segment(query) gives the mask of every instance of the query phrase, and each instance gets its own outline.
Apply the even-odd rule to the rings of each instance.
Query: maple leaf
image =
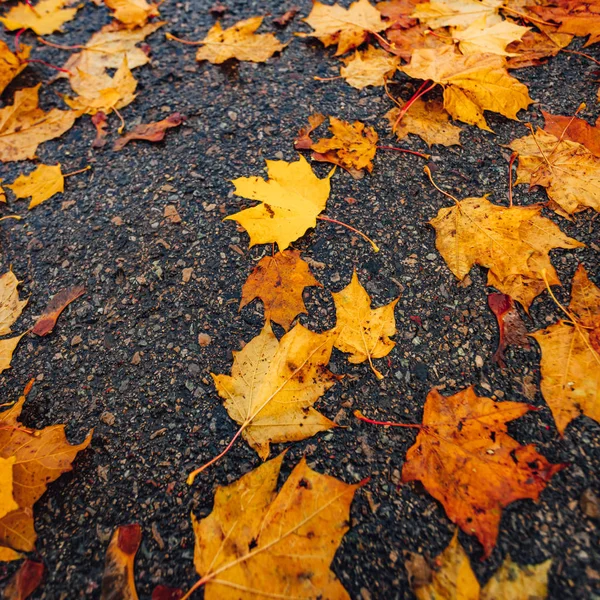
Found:
[[[5,42],[0,39],[0,95],[4,91],[11,81],[21,73],[26,67],[28,63],[27,60],[30,54],[31,46],[21,45],[17,52],[13,53]]]
[[[151,123],[138,125],[115,142],[112,150],[119,151],[132,140],[142,140],[154,142],[162,141],[166,134],[167,129],[177,127],[185,121],[185,117],[180,113],[176,112],[162,120]]]
[[[473,54],[465,56],[458,55],[451,46],[443,46],[432,49],[418,49],[414,51],[410,64],[401,69],[410,77],[432,81],[444,87],[444,107],[454,118],[490,131],[483,114],[484,110],[494,111],[517,121],[517,113],[522,109],[526,109],[532,101],[528,93],[527,87],[507,73],[505,58],[491,54]]]
[[[316,217],[325,209],[330,190],[330,179],[333,175],[334,169],[323,179],[317,178],[306,160],[301,155],[298,161],[290,163],[283,161],[266,161],[269,180],[256,177],[242,177],[232,181],[235,187],[235,195],[248,199],[259,200],[261,204],[241,211],[224,219],[237,221],[250,234],[250,246],[258,244],[277,243],[281,251],[286,249],[290,244],[302,236],[308,229],[316,227]]]
[[[398,139],[403,139],[409,134],[417,135],[427,143],[430,148],[434,143],[446,146],[460,145],[460,136],[461,128],[451,123],[449,115],[444,109],[442,103],[436,100],[424,101],[419,98],[412,102],[408,110],[398,122],[401,107],[396,107],[390,110],[386,115],[392,127],[395,127],[395,132]]]
[[[69,0],[41,0],[34,6],[26,3],[14,5],[4,17],[0,17],[0,21],[8,30],[31,29],[38,35],[47,35],[61,30],[63,24],[73,19],[78,10],[82,5],[74,7],[64,8],[69,4]]]
[[[41,337],[49,334],[53,329],[60,315],[68,305],[85,293],[85,286],[73,286],[68,288],[63,289],[53,296],[43,313],[36,322],[31,332]]]
[[[496,402],[489,398],[477,396],[472,386],[449,397],[444,397],[434,388],[428,394],[424,409],[423,422],[415,444],[408,450],[402,472],[402,482],[420,480],[429,493],[443,505],[448,517],[466,533],[475,535],[483,546],[485,558],[489,557],[497,541],[502,508],[519,499],[537,499],[554,474],[567,465],[551,464],[530,445],[522,446],[508,435],[506,423],[520,417],[530,410],[530,405],[514,402]]]
[[[10,367],[12,359],[13,354],[15,350],[21,339],[28,332],[26,332],[18,336],[8,339],[0,340],[0,373],[1,373]]]
[[[16,458],[13,467],[13,497],[19,508],[10,512],[0,519],[0,546],[5,546],[16,550],[33,551],[36,537],[33,519],[33,506],[46,490],[48,484],[56,479],[63,473],[72,469],[71,465],[77,454],[90,444],[92,431],[81,444],[71,445],[67,442],[63,425],[55,425],[39,430],[25,428],[18,420],[29,389],[29,385],[17,403],[0,414],[0,458]]]
[[[229,600],[254,597],[291,598],[324,598],[340,600],[349,600],[350,596],[330,568],[332,560],[343,537],[348,530],[350,506],[356,491],[361,484],[349,485],[332,477],[317,473],[308,467],[303,457],[277,493],[276,488],[283,454],[260,466],[226,487],[217,487],[213,510],[209,516],[201,520],[192,519],[195,538],[194,565],[201,578],[190,592],[204,584],[206,600]]]
[[[21,314],[23,309],[29,300],[20,300],[17,288],[20,283],[12,271],[8,271],[0,277],[0,336],[6,335],[11,333],[11,327]]]
[[[361,176],[359,172],[365,169],[372,173],[373,166],[372,161],[376,153],[379,138],[374,128],[365,126],[363,122],[357,121],[350,123],[334,117],[329,117],[330,121],[329,131],[334,135],[330,138],[322,138],[310,147],[314,152],[312,156],[314,160],[333,163],[347,170],[357,178]]]
[[[211,374],[229,416],[240,425],[242,435],[263,460],[268,457],[270,444],[304,439],[336,425],[311,407],[320,396],[336,382],[337,377],[326,369],[335,338],[329,331],[322,334],[314,333],[298,324],[278,342],[268,321],[259,335],[254,338],[239,352],[235,352],[231,376]]]
[[[21,199],[31,197],[29,208],[30,210],[56,194],[64,192],[64,178],[61,169],[61,165],[52,166],[41,164],[33,171],[28,175],[21,174],[12,184],[5,186],[13,191],[17,199]]]
[[[264,312],[265,320],[280,324],[287,332],[298,313],[307,313],[303,298],[303,291],[305,287],[314,286],[323,287],[312,274],[307,263],[300,258],[300,251],[291,250],[278,253],[272,257],[266,256],[261,259],[243,285],[240,309],[257,298],[261,299],[264,305]]]
[[[336,325],[333,331],[335,336],[334,347],[350,355],[348,359],[351,364],[358,364],[368,360],[373,372],[380,380],[384,377],[374,366],[372,360],[386,356],[396,344],[388,338],[396,333],[394,310],[399,298],[380,308],[372,309],[369,295],[359,281],[355,270],[349,285],[340,292],[332,293],[336,310]]]
[[[117,526],[112,536],[106,553],[105,564],[101,586],[101,600],[138,600],[134,576],[134,563],[136,554],[142,540],[141,528],[139,524]]]
[[[201,43],[205,45],[197,50],[196,61],[206,60],[214,64],[221,64],[230,59],[236,59],[240,61],[263,62],[267,61],[274,53],[279,52],[285,47],[276,36],[270,33],[266,34],[259,34],[255,33],[262,23],[264,17],[254,17],[239,22],[227,29],[223,30],[219,22],[212,27]]]
[[[532,5],[527,8],[547,21],[551,21],[561,24],[557,31],[560,33],[567,33],[579,36],[590,36],[584,45],[585,47],[600,41],[600,8],[596,0],[553,0],[555,1],[546,2],[541,6]]]
[[[149,4],[144,0],[104,0],[106,6],[112,10],[114,18],[121,22],[129,28],[141,27],[145,25],[150,17],[154,17],[159,16],[158,5],[154,4]]]
[[[600,290],[590,280],[584,267],[579,265],[572,282],[571,300],[567,311],[563,310],[570,318],[530,334],[540,346],[542,352],[541,365],[541,392],[551,410],[558,430],[562,437],[569,422],[583,414],[600,423]]]
[[[384,50],[376,48],[370,45],[366,50],[357,50],[354,55],[343,59],[345,66],[341,67],[340,72],[341,76],[345,79],[348,84],[357,89],[362,89],[367,86],[383,86],[388,78],[392,77],[399,66],[399,58],[392,56]]]
[[[317,37],[326,47],[337,44],[337,49],[335,56],[341,55],[359,46],[368,39],[370,33],[377,33],[385,29],[387,25],[381,17],[381,13],[366,0],[357,0],[347,9],[337,4],[330,6],[314,1],[310,15],[302,20],[312,27],[314,31],[310,34],[296,34],[302,37]]]
[[[556,33],[549,31],[540,32],[534,31],[528,31],[519,41],[511,43],[507,48],[507,52],[511,55],[507,60],[507,69],[517,69],[532,66],[537,66],[543,63],[545,58],[556,56],[560,51],[571,43],[573,36],[569,34],[560,33]]]
[[[499,21],[498,8],[503,4],[503,0],[487,0],[483,2],[479,0],[433,0],[429,2],[418,4],[411,16],[418,19],[422,23],[433,29],[450,26],[459,27],[466,27],[483,17],[494,17]]]
[[[376,4],[377,9],[387,21],[387,25],[388,29],[407,29],[416,25],[416,19],[411,17],[417,4],[419,4],[424,0],[386,0]]]
[[[76,111],[64,111],[57,109],[53,109],[46,113],[38,107],[38,94],[41,83],[36,86],[15,92],[13,104],[0,109],[0,161],[5,162],[17,161],[35,158],[35,153],[39,144],[60,136],[71,128],[80,113]]]
[[[600,212],[600,158],[596,157],[583,144],[559,138],[538,128],[535,134],[516,139],[508,146],[519,155],[516,184],[527,183],[531,187],[538,185],[545,187],[548,195],[552,202],[551,207],[563,216],[570,215],[590,207]]]
[[[545,272],[550,285],[561,285],[549,256],[550,249],[558,248],[571,249],[585,246],[580,242],[565,235],[556,224],[541,215],[542,206],[537,205],[522,207],[504,207],[492,204],[485,198],[466,198],[452,207],[440,209],[436,218],[430,221],[436,232],[436,247],[455,276],[461,281],[475,264],[488,268],[488,283],[519,302],[527,310],[534,298],[546,288],[543,273]]]
[[[452,37],[457,40],[460,51],[464,54],[476,54],[489,53],[504,56],[510,56],[510,53],[506,51],[506,47],[510,44],[521,39],[531,28],[520,26],[507,20],[496,22],[490,25],[488,21],[488,17],[481,17],[463,29],[452,28],[451,33]]]
[[[575,117],[553,115],[542,110],[542,114],[545,120],[544,131],[554,136],[559,139],[564,139],[581,144],[587,148],[594,156],[600,158],[600,118],[597,119],[595,126],[593,126],[583,119]]]
[[[456,598],[462,600],[499,600],[504,599],[523,600],[535,598],[541,600],[547,597],[547,588],[548,572],[552,563],[551,559],[537,565],[518,566],[507,556],[501,566],[492,576],[482,590],[472,569],[468,557],[459,542],[456,531],[448,546],[434,561],[435,568],[429,571],[429,582],[413,582],[413,590],[418,600],[431,600]]]
[[[528,350],[530,346],[527,336],[527,330],[512,299],[509,295],[494,293],[488,295],[488,305],[495,316],[498,324],[499,332],[499,340],[498,347],[492,358],[493,361],[498,363],[502,368],[506,367],[504,360],[504,352],[509,345],[514,345]]]

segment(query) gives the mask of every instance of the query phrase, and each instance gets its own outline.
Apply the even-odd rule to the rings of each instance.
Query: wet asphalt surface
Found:
[[[195,580],[190,510],[201,518],[210,512],[215,485],[230,483],[259,464],[258,456],[242,442],[188,488],[185,475],[220,451],[236,431],[214,389],[209,373],[229,373],[233,351],[259,333],[263,322],[260,303],[238,310],[242,284],[266,247],[248,248],[248,235],[221,218],[253,203],[232,196],[231,178],[264,174],[265,159],[295,160],[294,136],[313,111],[374,125],[383,144],[395,144],[384,115],[393,106],[380,88],[357,91],[341,80],[321,84],[312,78],[336,76],[340,63],[318,41],[297,39],[266,64],[196,64],[194,49],[164,40],[166,30],[187,39],[201,39],[215,20],[208,12],[210,0],[184,3],[167,2],[160,10],[169,24],[148,39],[153,63],[133,71],[139,82],[137,100],[121,112],[129,125],[158,120],[177,110],[189,118],[160,144],[133,143],[117,154],[111,150],[119,120],[111,114],[109,143],[102,151],[90,148],[95,132],[88,116],[81,118],[67,134],[38,148],[39,161],[71,171],[91,163],[93,170],[67,180],[65,192],[28,213],[24,200],[1,209],[27,218],[0,223],[1,270],[12,266],[30,300],[14,331],[30,328],[52,294],[69,285],[84,284],[87,293],[67,310],[50,337],[23,339],[9,370],[0,376],[4,402],[15,399],[30,377],[38,379],[24,409],[24,424],[37,427],[66,422],[70,441],[80,441],[91,427],[96,428],[91,447],[77,458],[74,471],[56,481],[35,507],[38,556],[48,568],[45,583],[32,597],[47,599],[98,598],[104,555],[112,529],[121,523],[140,522],[145,536],[136,563],[138,593],[146,599],[158,583],[187,589]],[[339,169],[334,176],[326,214],[363,230],[380,244],[380,254],[347,231],[323,222],[293,245],[318,264],[312,271],[325,288],[310,288],[305,295],[309,313],[299,321],[318,332],[333,326],[335,314],[330,293],[348,285],[354,267],[377,307],[398,296],[396,348],[376,365],[387,377],[377,382],[367,365],[351,365],[335,350],[329,368],[346,376],[315,407],[344,427],[289,446],[283,475],[305,454],[311,467],[349,482],[372,478],[352,504],[352,527],[340,547],[332,567],[354,599],[411,599],[402,553],[407,549],[435,557],[448,543],[454,529],[440,505],[417,484],[399,484],[404,455],[416,437],[410,430],[389,430],[357,422],[351,414],[356,408],[375,418],[419,423],[427,391],[435,384],[447,395],[475,383],[479,394],[530,402],[541,409],[510,424],[509,431],[521,443],[533,443],[551,461],[571,464],[553,478],[538,503],[517,501],[504,510],[496,550],[482,563],[479,543],[460,533],[479,579],[486,581],[507,554],[520,563],[538,563],[551,557],[550,599],[600,598],[599,524],[582,513],[578,500],[587,488],[600,493],[600,425],[585,417],[575,420],[560,440],[539,390],[539,351],[508,350],[505,371],[490,361],[498,340],[495,319],[486,305],[485,271],[474,268],[466,285],[458,284],[435,249],[434,231],[426,224],[449,200],[433,189],[422,173],[424,161],[415,156],[379,151],[372,174],[357,182]],[[433,147],[430,162],[437,184],[459,197],[490,195],[493,201],[507,206],[507,142],[528,132],[523,124],[485,113],[495,135],[464,125],[461,147]],[[583,100],[589,107],[579,116],[596,121],[599,66],[580,56],[563,53],[543,67],[513,71],[537,102],[521,119],[541,125],[540,107],[557,114],[572,114]],[[577,264],[581,262],[598,285],[600,230],[592,212],[578,213],[572,223],[545,211],[567,234],[587,243],[587,248],[551,253],[564,285],[556,294],[566,303]],[[53,41],[79,45],[109,20],[107,11],[88,3]],[[311,2],[229,1],[224,26],[260,13],[278,16],[294,3],[307,15]],[[558,310],[544,293],[533,305],[525,324],[531,332],[559,319]],[[10,103],[14,90],[48,80],[54,73],[41,65],[30,65],[4,93],[3,102]],[[42,107],[58,106],[68,87],[64,80],[42,88]],[[515,188],[515,203],[522,205],[545,200],[545,192]],[[419,84],[399,74],[391,90],[407,99]],[[69,53],[40,46],[34,56],[61,65]],[[2,165],[2,177],[7,183],[32,166],[25,162]],[[293,31],[309,31],[298,19],[278,36],[291,41]],[[397,145],[426,152],[426,144],[412,136]],[[167,205],[174,205],[183,221],[174,224],[162,216]],[[14,570],[14,565],[0,565],[0,584]],[[197,342],[201,332],[212,338],[206,347]],[[278,31],[268,18],[260,31]],[[314,170],[323,177],[329,167],[315,163]],[[191,281],[183,283],[182,272],[192,267]],[[600,59],[597,47],[585,50]],[[534,384],[535,396],[524,394]]]

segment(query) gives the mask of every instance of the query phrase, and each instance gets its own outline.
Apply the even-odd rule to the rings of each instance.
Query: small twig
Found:
[[[322,215],[318,215],[316,219],[329,222],[340,225],[354,232],[359,235],[369,243],[372,247],[375,252],[379,252],[379,248],[375,242],[365,234],[351,226],[338,220]]]
[[[397,427],[417,429],[422,430],[423,426],[419,424],[407,424],[376,420],[365,417],[359,410],[354,411],[354,416],[358,419],[364,422],[377,425]]]
[[[519,154],[515,151],[512,152],[509,162],[509,207],[513,207],[513,191],[512,176],[512,172],[513,164],[518,155]]]
[[[418,156],[425,159],[429,159],[430,155],[407,149],[390,146],[379,146],[378,144],[377,149],[384,150],[388,150],[406,153]]]

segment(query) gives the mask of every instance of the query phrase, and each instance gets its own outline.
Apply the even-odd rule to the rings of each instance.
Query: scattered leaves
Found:
[[[32,333],[41,337],[51,333],[60,315],[68,305],[85,293],[85,286],[73,286],[68,288],[63,289],[53,296],[43,313],[38,319],[33,328]]]
[[[57,31],[61,31],[63,24],[73,19],[81,5],[73,7],[65,8],[66,6],[71,4],[69,0],[41,0],[35,6],[25,3],[21,3],[11,8],[4,17],[0,17],[0,21],[9,30],[32,29],[37,35],[47,35]]]
[[[30,210],[55,195],[64,191],[64,178],[62,173],[60,164],[53,166],[41,164],[33,171],[28,175],[21,174],[12,184],[5,186],[13,191],[17,199],[31,198],[29,206]]]
[[[112,150],[119,151],[132,140],[143,140],[153,142],[162,141],[166,134],[166,130],[172,128],[177,127],[185,121],[185,117],[180,113],[176,112],[161,121],[138,125],[115,142]]]

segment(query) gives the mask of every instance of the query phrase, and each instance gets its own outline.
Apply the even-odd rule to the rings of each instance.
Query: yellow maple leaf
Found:
[[[552,201],[551,207],[564,216],[589,208],[600,211],[600,158],[595,156],[582,144],[566,139],[560,140],[553,135],[538,128],[535,134],[523,137],[513,141],[509,147],[519,155],[516,184],[527,183],[531,186],[539,185],[545,187],[549,197]]]
[[[0,161],[5,162],[33,159],[38,145],[43,142],[60,136],[72,127],[80,113],[76,111],[64,111],[57,109],[53,109],[46,113],[38,107],[38,95],[40,84],[36,86],[15,92],[13,104],[0,109]]]
[[[202,42],[203,47],[199,48],[196,55],[196,61],[206,60],[214,64],[220,64],[230,59],[236,59],[241,61],[264,62],[270,58],[273,54],[282,50],[285,46],[272,33],[260,34],[255,33],[263,21],[263,17],[254,17],[239,22],[227,29],[223,30],[219,22],[212,27]]]
[[[522,207],[504,207],[492,204],[485,198],[465,198],[452,207],[440,209],[436,218],[430,221],[436,232],[436,247],[455,276],[462,280],[475,264],[488,268],[488,283],[519,302],[527,310],[534,298],[545,289],[544,272],[550,285],[560,285],[560,281],[550,260],[549,251],[555,248],[574,249],[585,245],[565,235],[556,224],[541,215],[542,206],[538,205]]]
[[[29,300],[20,300],[17,288],[20,283],[12,271],[8,271],[0,277],[0,336],[6,335],[11,333],[11,327],[21,314],[23,309]]]
[[[306,160],[301,155],[298,161],[290,163],[283,161],[266,161],[269,179],[266,181],[259,177],[242,177],[232,181],[235,187],[235,195],[254,200],[259,200],[261,204],[241,211],[224,219],[237,221],[250,234],[250,246],[258,244],[277,243],[280,250],[284,250],[293,242],[302,236],[308,229],[316,226],[316,217],[325,209],[330,190],[330,179],[333,174],[333,169],[325,179],[317,178]]]
[[[355,492],[360,485],[348,485],[332,477],[317,473],[308,467],[304,458],[297,464],[279,491],[276,491],[283,454],[260,466],[226,487],[218,487],[215,493],[213,512],[203,520],[197,520],[192,514],[192,520],[195,537],[194,564],[201,579],[190,592],[204,585],[205,600],[235,600],[258,597],[281,598],[319,598],[341,600],[349,600],[350,596],[330,568],[338,546],[348,529],[350,508]]]
[[[0,457],[0,520],[9,513],[19,508],[13,497],[13,466],[16,460],[15,456],[10,456],[7,458]]]
[[[0,17],[0,20],[8,30],[27,29],[32,29],[37,35],[47,35],[61,30],[63,24],[73,19],[75,15],[81,6],[64,8],[71,0],[41,0],[35,6],[23,3],[15,6],[3,17]]]
[[[15,337],[1,340],[0,341],[0,373],[10,368],[13,354],[15,350],[21,339],[27,332]]]
[[[330,125],[329,129],[334,137],[321,139],[310,147],[317,154],[313,154],[313,159],[325,162],[330,162],[350,171],[356,178],[361,176],[356,173],[365,169],[372,173],[373,166],[372,162],[377,150],[378,135],[372,127],[367,127],[364,123],[357,121],[350,123],[334,117],[330,117]]]
[[[436,144],[447,146],[460,145],[460,133],[462,129],[450,122],[450,117],[440,101],[435,100],[425,101],[419,98],[411,103],[412,104],[399,122],[398,118],[401,110],[400,106],[390,110],[386,115],[398,138],[403,139],[410,134],[418,135],[430,146]]]
[[[562,436],[569,422],[583,414],[600,423],[600,290],[590,280],[585,269],[580,265],[573,279],[572,285],[571,300],[568,310],[569,320],[563,320],[545,329],[534,332],[532,336],[540,346],[542,352],[541,365],[541,389],[543,397],[551,409],[558,431]]]
[[[17,52],[13,53],[5,42],[0,39],[0,94],[3,92],[10,82],[26,68],[28,59],[31,50],[31,46],[21,45]]]
[[[388,338],[396,333],[394,310],[399,298],[377,309],[371,309],[371,299],[366,291],[359,281],[355,270],[351,282],[348,286],[339,292],[332,293],[336,310],[336,325],[333,331],[336,336],[334,346],[341,351],[350,354],[348,358],[350,363],[357,364],[368,360],[373,372],[380,380],[384,377],[373,365],[373,359],[385,357],[392,350],[396,343]]]
[[[367,86],[383,86],[388,78],[389,78],[397,71],[399,64],[399,58],[391,55],[384,50],[369,45],[366,50],[357,50],[354,55],[343,59],[345,66],[341,67],[340,72],[341,76],[346,80],[348,84],[357,89],[362,89]]]
[[[495,18],[498,22],[501,18],[498,14],[498,8],[503,5],[503,0],[488,0],[484,2],[480,0],[433,0],[429,2],[418,4],[411,16],[432,29],[450,26],[466,27],[482,17],[487,17],[491,25]]]
[[[105,4],[113,11],[114,18],[130,28],[142,27],[146,24],[149,18],[159,16],[158,6],[154,4],[149,4],[144,0],[104,0]]]
[[[53,166],[41,164],[35,170],[28,175],[21,174],[12,184],[7,186],[15,195],[19,199],[31,197],[29,208],[30,210],[56,194],[64,192],[64,178],[62,173],[60,164]]]
[[[489,17],[481,17],[464,29],[452,28],[451,33],[452,37],[457,41],[460,51],[464,54],[476,54],[489,53],[504,56],[516,56],[506,51],[506,47],[510,44],[520,40],[531,28],[520,26],[508,20],[499,21],[491,25],[489,23]]]
[[[314,32],[310,34],[296,34],[302,37],[317,37],[326,47],[337,44],[336,56],[342,55],[348,51],[359,46],[366,41],[370,33],[376,33],[387,28],[387,23],[381,17],[381,13],[367,0],[357,0],[347,9],[337,4],[330,6],[315,1],[308,17],[302,20],[313,28]]]
[[[521,566],[511,560],[508,555],[501,566],[488,581],[481,592],[480,600],[497,600],[505,598],[510,598],[514,600],[527,600],[534,599],[544,600],[548,594],[548,573],[552,564],[552,558],[536,565],[527,565]]]
[[[264,461],[268,456],[270,444],[304,439],[336,425],[312,407],[318,398],[338,380],[327,368],[335,337],[329,332],[319,334],[312,332],[298,324],[278,342],[268,321],[259,335],[254,338],[240,351],[235,353],[231,376],[212,374],[218,392],[230,417],[241,426],[242,436]]]
[[[484,109],[499,113],[509,118],[517,120],[517,113],[532,103],[527,87],[507,73],[505,58],[491,54],[475,54],[464,56],[457,54],[452,46],[443,46],[432,49],[418,49],[414,51],[410,64],[401,69],[412,78],[430,80],[444,87],[444,108],[456,119],[490,131],[483,114]]]

